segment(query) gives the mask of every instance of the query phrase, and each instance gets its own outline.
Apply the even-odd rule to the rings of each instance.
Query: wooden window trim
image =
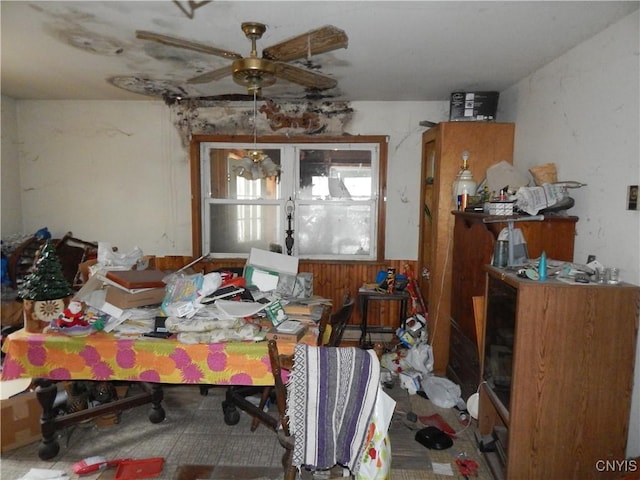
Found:
[[[347,143],[355,144],[360,143],[376,143],[380,145],[379,162],[378,203],[377,234],[378,245],[376,262],[380,262],[384,259],[385,245],[386,197],[387,166],[388,154],[388,137],[379,135],[363,136],[307,136],[295,137],[277,136],[257,137],[257,143],[268,144],[296,144]],[[202,255],[202,220],[201,199],[202,195],[201,186],[200,149],[202,143],[254,143],[254,138],[249,135],[193,135],[190,144],[191,209],[192,235],[192,251],[194,256],[198,257]]]

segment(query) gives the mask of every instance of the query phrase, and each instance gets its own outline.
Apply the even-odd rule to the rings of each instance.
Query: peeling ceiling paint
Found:
[[[362,101],[447,100],[451,91],[503,90],[638,8],[638,1],[508,2],[462,1],[222,1],[23,1],[0,1],[2,29],[1,93],[14,98],[142,100],[146,97],[169,97],[180,95],[201,98],[220,98],[247,92],[229,78],[200,85],[187,84],[186,79],[230,64],[228,59],[135,38],[135,30],[146,30],[202,43],[248,56],[251,45],[239,27],[245,20],[265,23],[268,29],[258,43],[259,50],[323,25],[333,25],[345,31],[349,38],[348,47],[290,63],[337,79],[337,87],[324,91],[311,91],[281,79],[267,91],[269,97],[281,100],[323,100]],[[46,70],[56,75],[41,75]]]

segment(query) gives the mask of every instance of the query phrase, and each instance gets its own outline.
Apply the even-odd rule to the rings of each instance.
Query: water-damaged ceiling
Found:
[[[1,93],[17,99],[89,99],[136,100],[169,96],[227,98],[246,95],[246,89],[234,83],[230,76],[204,84],[187,84],[189,78],[231,64],[231,59],[136,38],[136,30],[144,30],[186,39],[249,56],[251,44],[239,27],[243,21],[263,22],[268,28],[258,43],[257,51],[317,27],[332,25],[347,32],[349,46],[289,62],[336,79],[337,87],[315,92],[281,79],[263,92],[271,97],[292,99],[313,98],[355,101],[392,101],[447,100],[451,91],[503,90],[638,8],[640,2],[552,2],[366,1],[362,2],[342,1],[258,1],[5,1],[1,1]]]

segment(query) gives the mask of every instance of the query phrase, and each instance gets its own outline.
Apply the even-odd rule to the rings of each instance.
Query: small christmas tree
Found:
[[[75,294],[63,273],[61,264],[56,254],[55,247],[52,245],[51,240],[47,240],[40,253],[34,265],[33,270],[25,279],[18,293],[20,298],[28,300],[41,301],[59,299]]]

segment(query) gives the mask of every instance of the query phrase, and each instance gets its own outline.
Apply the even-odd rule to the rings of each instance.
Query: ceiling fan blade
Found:
[[[306,87],[314,88],[322,90],[333,88],[337,85],[337,81],[332,77],[288,64],[278,62],[276,65],[276,76],[285,80],[302,85]]]
[[[135,36],[139,39],[152,41],[175,47],[182,48],[230,59],[240,59],[243,57],[239,54],[234,52],[228,51],[204,44],[188,40],[147,31],[137,30]]]
[[[230,65],[214,70],[207,72],[187,80],[187,83],[192,84],[200,84],[222,79],[223,78],[232,74],[232,63]]]
[[[329,25],[305,33],[289,39],[272,46],[268,47],[263,50],[263,58],[285,62],[334,50],[340,48],[347,48],[348,44],[348,37],[344,31],[333,26]]]

